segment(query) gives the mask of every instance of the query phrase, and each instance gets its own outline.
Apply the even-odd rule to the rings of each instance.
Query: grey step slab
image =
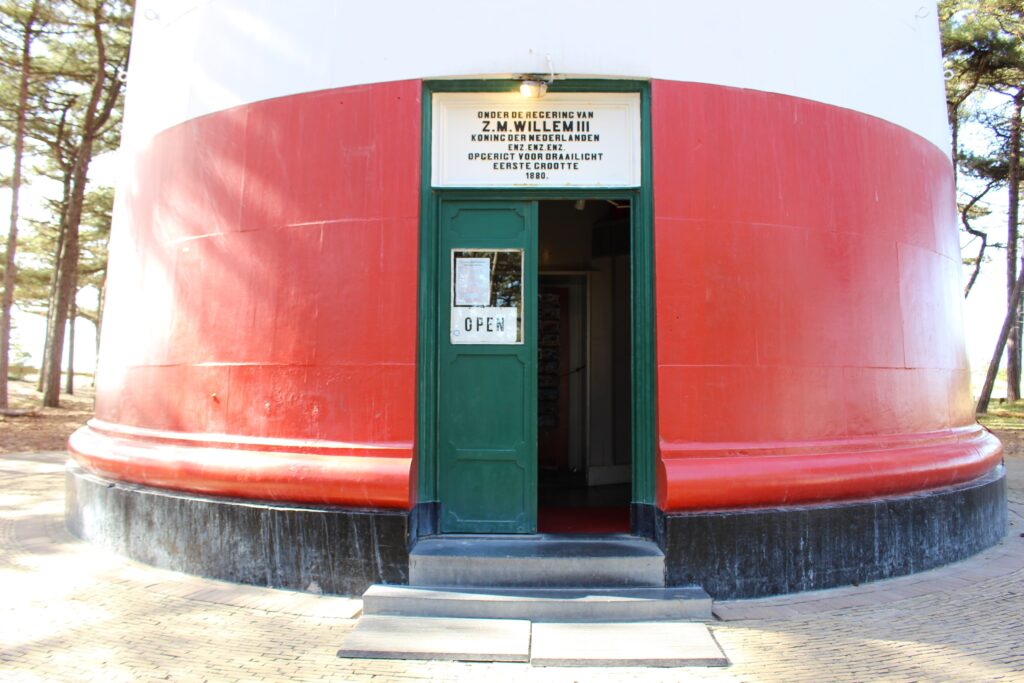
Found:
[[[531,664],[535,666],[571,666],[575,667],[598,666],[605,667],[620,666],[669,667],[698,666],[726,666],[730,663],[707,627],[701,624],[670,622],[648,622],[620,624],[534,623],[532,629]]]
[[[449,536],[420,539],[409,554],[410,585],[437,587],[457,586],[464,587],[664,587],[664,554],[654,542],[624,534],[589,536],[532,535],[528,536]]]
[[[671,620],[711,620],[711,597],[700,587],[648,588],[536,589],[516,588],[430,588],[376,584],[370,587],[362,596],[364,615],[430,616],[434,617],[527,619],[537,622],[617,622]]]
[[[337,655],[346,658],[401,659],[420,659],[458,661],[529,662],[531,626],[529,620],[457,619],[369,615],[362,617],[345,639]]]

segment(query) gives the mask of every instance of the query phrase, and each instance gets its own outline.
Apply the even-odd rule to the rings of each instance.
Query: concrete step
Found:
[[[450,619],[377,616],[364,616],[347,635],[337,655],[346,658],[403,659],[502,662],[529,662],[531,625],[528,621],[510,620]]]
[[[671,621],[624,623],[532,623],[526,620],[460,619],[368,615],[363,617],[346,636],[338,653],[338,657],[506,662],[529,662],[535,666],[605,667],[642,666],[646,667],[727,666],[729,661],[705,624]],[[678,680],[678,674],[665,680]]]
[[[664,587],[664,555],[654,542],[626,534],[578,535],[553,535],[540,534],[527,536],[486,536],[474,535],[434,537],[419,540],[410,553],[410,585],[428,587],[502,587],[559,588]]]
[[[530,662],[534,666],[600,667],[652,667],[729,666],[729,661],[705,624],[668,622],[621,624],[538,623],[532,625]],[[663,680],[680,680],[675,676],[667,676]]]
[[[654,588],[548,589],[503,588],[481,589],[458,588],[438,589],[389,585],[373,585],[363,595],[363,614],[370,616],[382,615],[420,617],[527,620],[535,622],[575,622],[579,623],[659,621],[711,621],[711,598],[699,587]]]

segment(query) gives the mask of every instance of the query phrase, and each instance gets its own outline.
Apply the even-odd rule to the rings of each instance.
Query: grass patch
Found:
[[[1004,400],[991,402],[987,413],[978,414],[977,418],[980,423],[990,429],[999,430],[1024,430],[1024,400],[1009,402]]]

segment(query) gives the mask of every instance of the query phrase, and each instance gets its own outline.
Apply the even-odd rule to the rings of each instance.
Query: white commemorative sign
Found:
[[[641,180],[641,148],[640,99],[638,93],[551,93],[542,98],[528,99],[515,92],[497,93],[434,93],[432,107],[432,186],[438,187],[637,187]]]

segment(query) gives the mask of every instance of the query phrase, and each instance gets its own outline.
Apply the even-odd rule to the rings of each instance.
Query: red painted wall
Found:
[[[656,81],[652,84],[655,214],[658,422],[658,505],[665,510],[758,506],[859,498],[940,486],[974,478],[998,464],[1002,447],[974,423],[962,337],[958,250],[950,166],[943,151],[911,132],[870,116],[792,97],[708,85]],[[408,81],[306,94],[258,103],[198,118],[162,133],[135,159],[135,177],[118,195],[95,422],[72,437],[69,448],[78,460],[102,475],[161,487],[259,499],[400,508],[412,506],[416,481],[413,455],[420,159],[420,82]]]
[[[408,508],[415,488],[411,480],[414,419],[420,157],[420,82],[407,81],[319,92],[261,102],[195,119],[161,133],[135,160],[134,180],[119,193],[96,407],[97,422],[71,439],[74,456],[102,474],[157,486],[258,498]]]
[[[944,151],[905,129],[863,114],[793,97],[707,85],[656,81],[651,85],[655,211],[658,419],[658,503],[665,510],[764,505],[864,497],[945,485],[973,478],[996,466],[1002,453],[999,442],[975,425],[964,347],[959,278],[960,267],[951,166]]]

